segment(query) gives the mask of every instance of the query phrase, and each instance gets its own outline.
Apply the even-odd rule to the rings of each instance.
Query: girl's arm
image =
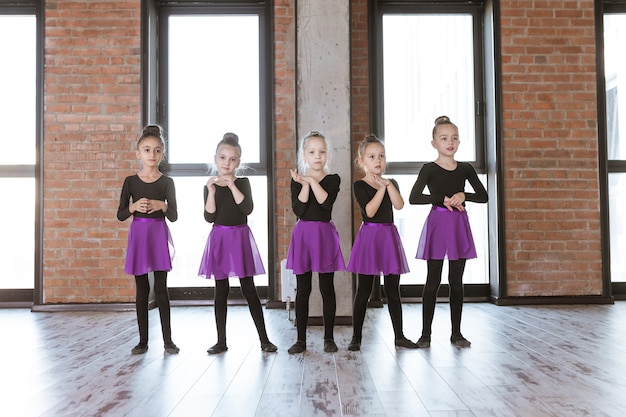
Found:
[[[216,203],[215,198],[215,192],[216,190],[214,184],[216,177],[210,177],[207,183],[204,187],[204,217],[207,222],[211,223],[215,222],[217,211]]]
[[[124,181],[120,197],[120,200],[118,208],[117,215],[118,220],[123,221],[130,217],[134,212],[138,210],[139,200],[132,203],[131,202],[132,197],[130,189],[130,180],[128,176]]]
[[[443,205],[445,196],[432,194],[424,194],[424,191],[430,179],[431,172],[430,165],[426,163],[422,168],[419,173],[416,181],[411,191],[409,198],[409,204],[426,204]]]
[[[234,198],[236,203],[243,214],[247,216],[251,214],[254,208],[250,183],[248,178],[243,177],[237,179],[233,184],[229,186]]]
[[[316,199],[319,204],[323,204],[327,200],[328,196],[327,192],[315,179],[311,177],[307,177],[306,180],[309,185],[310,190],[312,191]]]
[[[315,196],[322,208],[327,210],[331,210],[338,195],[340,188],[341,178],[336,174],[330,174],[325,177],[324,182],[324,189],[327,195],[326,199],[323,201],[319,200],[318,196],[316,193]]]
[[[304,205],[302,208],[302,204],[297,204],[301,207],[297,207],[303,212],[309,200],[310,193],[311,179],[302,175],[297,172],[297,170],[291,169],[290,172],[292,179],[291,187],[292,195],[292,207],[294,208],[294,212],[297,210],[293,206],[293,197],[297,195],[297,203],[303,203]],[[294,183],[299,184],[300,187],[298,192],[294,192]]]
[[[486,203],[488,200],[488,196],[487,192],[479,178],[475,170],[471,164],[467,163],[467,179],[472,187],[475,193],[465,193],[465,200],[480,203]]]
[[[178,218],[177,206],[175,186],[173,179],[167,177],[166,194],[166,200],[163,204],[163,207],[161,209],[165,214],[165,215],[171,222],[175,222]]]
[[[404,201],[399,191],[397,182],[394,180],[387,180],[386,187],[388,193],[392,204],[395,209],[398,210],[402,209],[404,205]]]
[[[305,185],[298,182],[292,178],[290,185],[292,205],[292,210],[296,216],[301,217],[304,213],[306,209],[308,201],[308,196],[309,188],[308,184]]]
[[[376,189],[376,193],[366,205],[365,210],[366,215],[371,218],[375,216],[375,215],[379,209],[384,197],[387,188],[385,184],[381,181],[368,173],[369,178],[372,179],[372,183],[374,184]]]

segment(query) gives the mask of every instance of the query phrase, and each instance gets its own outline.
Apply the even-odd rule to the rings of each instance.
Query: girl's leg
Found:
[[[408,348],[416,348],[419,346],[406,338],[403,332],[403,317],[400,293],[400,275],[393,274],[384,276],[384,286],[387,299],[388,309],[393,326],[396,346]]]
[[[154,271],[154,289],[157,306],[158,306],[161,323],[163,338],[165,343],[171,342],[171,319],[169,295],[167,287],[167,271]]]
[[[226,337],[227,304],[230,287],[228,278],[225,279],[215,280],[215,289],[214,306],[215,320],[218,338],[216,344],[208,349],[208,354],[215,354],[223,352],[227,350]]]
[[[171,312],[169,294],[167,286],[167,271],[154,271],[154,288],[156,301],[158,305],[165,350],[169,353],[178,353],[179,351],[178,347],[172,342],[171,331]]]
[[[324,340],[324,352],[335,352],[338,350],[334,340],[334,328],[336,313],[336,297],[334,285],[334,272],[328,273],[319,273],[319,286],[323,303]]]
[[[296,319],[298,339],[300,341],[306,341],[306,331],[308,322],[309,308],[309,302],[312,286],[312,273],[310,270],[309,272],[297,275],[296,286]]]
[[[323,317],[325,334],[323,339],[330,340],[334,339],[334,328],[336,313],[336,297],[334,285],[334,272],[329,273],[319,273],[319,285],[323,303]]]
[[[309,307],[309,299],[311,291],[312,272],[310,271],[305,273],[296,275],[296,298],[295,303],[297,334],[297,342],[287,350],[290,354],[303,352],[306,348],[306,333],[308,321]]]
[[[443,265],[443,260],[427,260],[427,277],[423,292],[422,299],[423,310],[422,314],[423,322],[422,335],[419,342],[421,348],[429,346],[435,307],[436,303],[436,299],[440,284]]]
[[[459,346],[469,346],[470,343],[461,335],[461,321],[464,293],[462,279],[466,262],[465,258],[457,260],[449,261],[449,277],[448,277],[450,288],[450,306],[452,330],[451,342]]]
[[[349,350],[356,351],[360,350],[360,346],[362,338],[362,330],[368,302],[372,289],[375,276],[371,275],[358,274],[357,281],[357,290],[353,305],[353,334],[352,339],[348,347]]]
[[[136,354],[144,353],[147,351],[148,337],[148,318],[149,298],[150,286],[147,273],[142,275],[135,276],[136,288],[136,311],[139,333],[140,339],[139,344],[131,351]]]
[[[253,277],[246,277],[240,279],[241,290],[248,304],[249,309],[260,339],[262,348],[264,351],[273,352],[277,350],[275,345],[270,342],[267,334],[262,307],[253,279]]]
[[[404,339],[402,310],[399,286],[400,275],[386,275],[384,278],[384,287],[388,305],[388,309],[394,332],[395,340]]]

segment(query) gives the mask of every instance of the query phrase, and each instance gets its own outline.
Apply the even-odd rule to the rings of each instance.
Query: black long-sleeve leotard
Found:
[[[209,213],[204,209],[204,217],[207,222],[225,226],[234,226],[243,224],[247,224],[247,216],[251,214],[254,208],[250,183],[248,177],[235,178],[235,185],[241,191],[244,196],[243,200],[239,205],[235,201],[232,192],[227,186],[221,186],[215,185],[215,199],[216,211],[213,213]],[[205,207],[208,196],[208,189],[206,185],[204,187],[204,197]]]
[[[336,174],[328,174],[318,183],[327,193],[327,198],[321,205],[317,200],[312,190],[309,191],[309,198],[307,202],[301,202],[298,197],[303,185],[291,179],[291,190],[292,208],[295,214],[299,219],[307,221],[331,221],[332,208],[338,194],[340,187],[340,177]]]
[[[167,209],[165,213],[161,210],[148,214],[135,211],[132,215],[139,218],[166,218],[174,223],[178,218],[176,196],[174,182],[171,178],[164,175],[152,183],[147,183],[141,180],[137,174],[131,176],[126,177],[123,184],[117,216],[120,221],[124,221],[131,216],[129,209],[131,202],[135,202],[142,198],[147,198],[153,200],[159,200],[167,203]]]
[[[366,206],[375,195],[377,193],[377,189],[371,186],[363,180],[358,180],[353,185],[353,190],[362,215],[362,219],[364,222],[375,223],[393,223],[394,219],[393,214],[393,208],[391,200],[387,191],[386,190],[382,201],[377,211],[373,217],[368,217],[366,213]],[[398,184],[394,179],[390,179],[394,187],[399,190]]]
[[[476,172],[471,164],[464,162],[457,162],[457,166],[455,170],[447,170],[433,162],[424,165],[420,171],[417,179],[411,191],[409,199],[410,204],[430,204],[442,207],[445,197],[450,197],[459,192],[465,193],[465,201],[484,203],[488,201],[488,195]],[[465,192],[465,183],[467,179],[475,192]],[[424,194],[425,187],[428,187],[430,194]]]

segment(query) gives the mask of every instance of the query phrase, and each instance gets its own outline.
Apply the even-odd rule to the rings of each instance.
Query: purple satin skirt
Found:
[[[222,280],[231,277],[243,278],[266,274],[259,251],[251,231],[247,224],[228,226],[214,224],[206,243],[199,269],[198,275],[210,279]]]
[[[291,270],[296,274],[302,274],[309,271],[321,273],[326,273],[345,270],[345,264],[340,247],[339,235],[333,223],[329,221],[308,221],[298,220],[294,226],[287,257],[286,268]]]
[[[124,271],[128,274],[133,275],[141,275],[156,271],[171,271],[174,248],[170,232],[166,222],[164,218],[144,218],[134,217],[129,229],[126,259]],[[173,248],[170,253],[170,246]]]
[[[446,258],[450,260],[467,259],[472,259],[477,257],[476,251],[468,218],[467,211],[450,210],[437,206],[433,206],[425,222],[420,238],[416,258],[428,260],[442,260]]]
[[[404,249],[396,227],[393,223],[375,223],[363,222],[359,230],[355,239],[347,269],[351,272],[367,275],[378,275],[401,274],[409,272],[409,269]]]

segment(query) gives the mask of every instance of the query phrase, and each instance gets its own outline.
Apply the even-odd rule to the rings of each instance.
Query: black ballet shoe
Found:
[[[431,341],[430,337],[426,336],[421,336],[417,342],[417,343],[418,348],[429,348],[430,346]]]
[[[395,346],[400,347],[412,349],[414,349],[418,348],[418,345],[405,337],[401,337],[403,338],[395,339]]]
[[[333,339],[325,339],[324,342],[324,352],[329,353],[337,352],[338,350],[338,348],[336,344]]]
[[[296,354],[304,352],[306,349],[306,341],[303,341],[299,340],[291,346],[288,350],[289,355],[290,354]]]
[[[133,349],[132,347],[131,353],[134,355],[143,354],[147,352],[148,348],[148,344],[144,342],[139,342]]]
[[[272,343],[268,341],[269,342],[263,343],[261,343],[261,350],[264,352],[275,352],[278,350],[277,346]]]
[[[451,336],[450,340],[453,345],[457,347],[467,347],[471,346],[471,342],[464,338],[462,334],[458,333],[460,334],[455,334]]]
[[[180,350],[172,341],[165,343],[164,346],[165,351],[170,354],[178,354]]]
[[[353,338],[347,348],[350,351],[360,351],[361,346],[361,342],[360,341]]]
[[[214,345],[209,348],[208,347],[207,353],[210,354],[219,354],[228,350],[228,348],[225,343],[219,343],[219,342]]]

